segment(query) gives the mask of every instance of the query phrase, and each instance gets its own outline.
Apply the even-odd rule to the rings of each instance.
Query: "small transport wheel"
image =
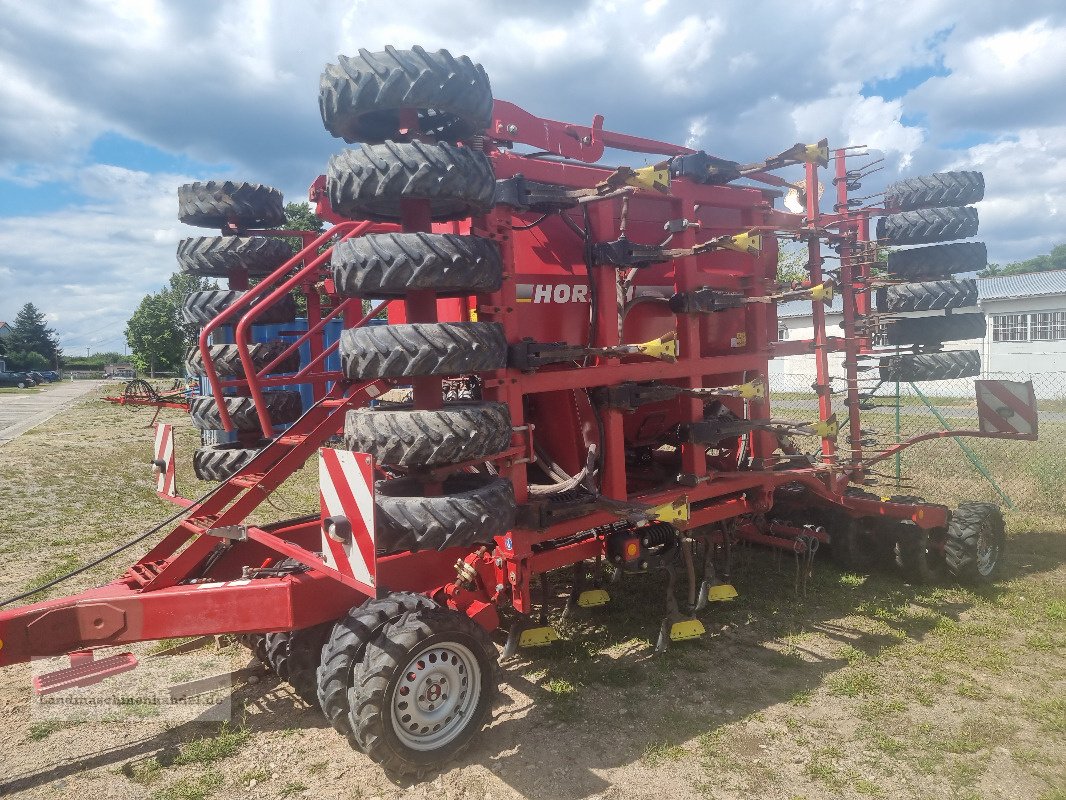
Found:
[[[209,345],[209,354],[219,378],[246,378],[237,344]],[[262,370],[289,347],[289,343],[281,340],[249,344],[249,352],[253,366],[257,371]],[[185,364],[187,372],[190,376],[203,376],[207,374],[199,347],[192,347],[186,353]],[[299,370],[299,352],[295,351],[273,369],[273,373],[293,373]]]
[[[179,220],[184,223],[201,227],[222,228],[231,223],[244,227],[256,226],[271,227],[283,224],[285,220],[283,197],[280,191],[262,184],[230,181],[209,181],[184,184],[178,188]]]
[[[881,359],[879,367],[879,380],[886,381],[914,382],[974,377],[980,375],[981,369],[980,352],[974,350],[897,355]]]
[[[330,158],[327,173],[327,191],[333,209],[342,216],[383,221],[400,221],[403,202],[411,200],[428,200],[430,217],[437,221],[454,220],[487,213],[493,205],[495,181],[491,164],[487,156],[479,150],[447,144],[428,144],[416,141],[411,143],[391,142],[344,150]]]
[[[971,207],[957,208],[925,209],[912,211],[880,217],[877,223],[877,238],[882,244],[891,246],[942,242],[971,237],[977,234],[979,225],[978,213],[976,209]]]
[[[385,626],[367,648],[364,658],[355,668],[349,696],[351,702],[350,719],[355,743],[372,759],[393,774],[418,776],[445,763],[465,748],[484,725],[497,689],[497,652],[487,633],[465,615],[447,608],[409,612]]]
[[[874,538],[877,534],[871,527],[869,520],[855,518],[845,514],[836,513],[827,518],[827,527],[830,538],[830,551],[832,559],[841,568],[852,572],[861,573],[869,572],[876,565],[878,552]]]
[[[988,265],[986,245],[982,242],[959,242],[955,243],[899,250],[889,253],[885,269],[892,277],[904,280],[922,280],[946,277],[957,273],[974,272],[984,269]]]
[[[910,523],[900,523],[894,527],[896,534],[895,553],[895,564],[902,572],[905,579],[917,584],[931,584],[937,582],[944,574],[943,536],[933,529],[924,529]]]
[[[366,326],[343,331],[340,338],[339,349],[343,373],[352,380],[369,380],[386,377],[438,376],[457,375],[500,369],[506,366],[507,345],[502,328],[497,322],[458,322],[453,323],[422,323]]]
[[[350,611],[330,629],[321,650],[316,679],[318,702],[326,718],[337,731],[351,737],[348,691],[352,684],[352,674],[355,667],[362,659],[367,644],[376,637],[384,625],[408,612],[438,608],[437,602],[421,594],[406,592],[394,592],[381,599],[371,598]]]
[[[985,185],[983,173],[975,171],[952,171],[905,179],[889,185],[885,193],[885,206],[893,210],[906,211],[921,209],[962,206],[978,202],[984,198]]]
[[[292,249],[284,238],[257,237],[219,236],[186,238],[180,241],[177,248],[177,259],[179,267],[182,271],[196,276],[228,278],[234,270],[243,269],[252,277],[264,277],[275,271],[293,257]]]
[[[319,708],[316,675],[321,661],[322,649],[333,628],[333,623],[324,623],[313,627],[294,630],[288,635],[287,664],[288,673],[286,679],[301,698],[313,708]]]
[[[288,391],[268,391],[263,393],[271,423],[278,425],[292,423],[302,415],[302,398],[298,392]],[[225,397],[226,408],[235,427],[240,431],[260,431],[260,422],[252,397]],[[203,430],[223,430],[218,404],[213,396],[199,396],[191,401],[189,413],[193,425]]]
[[[977,285],[975,279],[955,279],[895,285],[877,290],[877,307],[879,312],[894,312],[898,313],[953,309],[973,306],[977,306],[978,296]]]
[[[193,470],[196,479],[218,483],[227,480],[238,472],[252,460],[268,442],[263,441],[260,448],[250,448],[238,442],[203,446],[193,452]]]
[[[502,281],[502,260],[497,243],[485,238],[452,234],[414,233],[390,233],[361,236],[339,242],[334,248],[331,259],[336,292],[347,297],[379,297],[402,296],[413,290],[431,290],[442,296],[462,296],[498,290]]]
[[[345,428],[345,448],[352,451],[370,453],[380,463],[403,467],[436,466],[456,463],[492,455],[507,449],[511,441],[512,427],[508,407],[502,403],[474,401],[450,401],[437,411],[419,411],[406,404],[392,406],[383,404],[373,408],[355,409],[347,413]]]
[[[970,502],[962,504],[952,512],[945,547],[945,555],[949,574],[958,581],[973,585],[982,585],[994,582],[1002,572],[1007,543],[1003,517],[999,506],[989,503]]]
[[[399,130],[408,126],[400,113],[405,110],[417,111],[418,127],[415,133],[444,141],[456,141],[482,132],[491,125],[493,99],[489,80],[482,65],[473,63],[467,56],[453,57],[446,49],[431,53],[418,46],[406,51],[387,46],[384,52],[359,51],[358,56],[340,56],[336,65],[328,64],[321,78],[319,104],[324,126],[331,134],[348,142],[378,143],[388,139],[397,139]]]
[[[288,653],[290,632],[277,632],[265,634],[265,648],[267,661],[271,668],[282,681],[289,681],[289,662]]]
[[[441,495],[426,495],[422,481],[412,476],[376,482],[376,548],[383,553],[426,550],[439,550],[488,542],[511,529],[514,525],[516,506],[513,485],[509,480],[491,475],[472,473],[455,473],[445,478]]]
[[[896,320],[886,326],[886,344],[893,346],[917,344],[922,345],[934,345],[949,341],[964,341],[984,338],[986,331],[986,319],[984,313],[963,313],[940,316],[908,317]]]

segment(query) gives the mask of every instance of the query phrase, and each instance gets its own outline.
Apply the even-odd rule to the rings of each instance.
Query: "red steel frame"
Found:
[[[314,406],[239,473],[202,501],[176,500],[189,515],[114,582],[85,593],[0,612],[0,666],[84,648],[190,635],[291,630],[338,618],[364,597],[357,581],[326,566],[314,552],[322,534],[318,516],[269,526],[246,525],[247,541],[230,544],[209,531],[239,524],[343,426],[344,414],[388,389],[387,381],[356,385],[321,365],[338,346],[324,347],[324,326],[339,317],[348,328],[365,324],[388,304],[381,303],[365,314],[359,299],[341,299],[324,315],[317,289],[335,242],[374,231],[468,230],[466,225],[433,226],[425,202],[405,202],[399,226],[345,220],[331,212],[321,176],[309,191],[320,218],[335,224],[321,236],[297,231],[253,231],[263,235],[301,236],[304,246],[292,259],[203,328],[198,342],[225,430],[234,430],[222,398],[229,387],[253,396],[265,436],[275,435],[262,394],[267,387],[307,382],[314,386]],[[813,300],[814,340],[776,342],[776,313],[768,303],[747,304],[741,313],[744,340],[731,350],[709,337],[705,315],[675,315],[680,354],[675,363],[636,358],[600,358],[581,369],[547,369],[527,375],[509,368],[483,378],[484,397],[508,404],[516,431],[511,448],[495,458],[499,473],[512,481],[519,505],[529,501],[527,479],[534,435],[523,410],[526,397],[610,385],[625,381],[664,381],[684,387],[725,386],[742,376],[767,378],[769,358],[795,353],[815,354],[820,421],[833,415],[827,353],[844,350],[850,442],[842,459],[833,438],[822,438],[822,463],[773,470],[771,434],[754,432],[749,440],[757,469],[723,472],[708,468],[705,445],[681,444],[679,453],[686,486],[634,490],[628,485],[625,458],[626,415],[616,409],[601,409],[602,496],[652,506],[685,498],[692,515],[677,528],[706,532],[715,523],[771,511],[778,486],[800,482],[817,501],[859,516],[909,520],[926,529],[948,524],[944,506],[885,502],[844,494],[847,483],[861,479],[868,465],[929,436],[917,437],[866,460],[859,443],[857,358],[871,352],[869,338],[858,333],[858,318],[869,311],[870,269],[855,256],[869,237],[869,217],[885,209],[847,210],[845,150],[834,155],[839,213],[823,214],[818,205],[819,168],[806,164],[806,218],[774,209],[766,190],[740,186],[706,186],[678,180],[669,196],[642,192],[632,198],[645,233],[665,219],[697,222],[674,237],[672,247],[689,247],[708,238],[753,229],[781,231],[807,241],[812,286],[822,282],[822,240],[829,237],[840,249],[839,283],[844,305],[844,336],[827,337],[823,305]],[[378,587],[426,592],[465,612],[490,629],[498,624],[495,608],[508,598],[518,612],[531,612],[530,580],[539,573],[602,555],[605,537],[596,530],[619,521],[611,510],[597,510],[543,529],[517,528],[464,559],[479,575],[474,589],[456,582],[455,551],[407,553],[378,558]],[[539,119],[505,101],[497,101],[487,139],[498,179],[520,174],[530,180],[583,189],[601,182],[611,171],[594,165],[607,147],[671,156],[692,153],[687,148],[606,131],[600,116],[588,127]],[[498,322],[511,344],[533,333],[519,303],[517,279],[546,268],[516,233],[532,216],[499,206],[469,223],[469,231],[497,242],[506,267],[501,290],[476,298],[477,319]],[[767,235],[767,248],[753,263],[745,256],[690,256],[673,261],[669,290],[683,293],[707,284],[758,298],[775,287],[776,239]],[[256,371],[249,348],[251,327],[263,310],[298,286],[308,296],[308,329],[270,364]],[[596,308],[593,346],[620,344],[615,268],[599,267],[592,276]],[[220,380],[207,354],[211,335],[226,324],[235,324],[235,339],[248,380]],[[393,305],[393,320],[433,322],[444,309],[470,311],[470,301],[438,302],[433,294],[414,293]],[[589,210],[593,241],[609,241],[619,236],[618,198],[591,203]],[[309,572],[275,577],[248,577],[246,570],[289,556],[311,567]],[[432,410],[441,404],[441,378],[412,380],[415,407]],[[491,142],[521,142],[581,163],[526,158],[492,146]],[[293,376],[270,376],[276,365],[309,341],[313,358]],[[792,547],[787,524],[765,532],[747,524],[749,538]],[[704,401],[686,398],[678,403],[679,422],[702,420]],[[553,549],[534,551],[534,545],[584,532],[589,536]],[[751,418],[769,419],[769,395],[749,404]],[[787,185],[767,172],[748,176],[770,185]],[[948,434],[1030,438],[954,430]],[[586,280],[580,270],[568,277],[574,283]]]

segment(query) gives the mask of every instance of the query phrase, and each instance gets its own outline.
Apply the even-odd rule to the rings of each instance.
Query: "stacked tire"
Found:
[[[181,272],[201,278],[224,278],[232,288],[247,286],[248,280],[268,277],[293,256],[286,239],[240,235],[243,228],[277,226],[285,222],[283,196],[278,190],[261,184],[225,181],[187,183],[178,188],[179,220],[190,225],[222,229],[224,235],[189,237],[178,242],[177,262]],[[201,480],[223,482],[244,468],[266,443],[262,441],[258,412],[250,396],[226,397],[225,405],[237,429],[237,442],[209,443],[223,428],[217,401],[210,395],[193,398],[189,414],[194,425],[202,431],[203,445],[193,455],[194,474]],[[204,327],[246,294],[239,288],[198,290],[186,296],[180,314],[184,323]],[[302,410],[299,393],[275,390],[264,395],[267,411],[273,424],[287,424],[298,418]],[[236,344],[211,344],[208,354],[218,376],[223,379],[247,378]],[[288,294],[256,317],[259,323],[290,323],[296,318],[296,305]],[[277,359],[287,345],[281,340],[250,344],[252,362],[258,371]],[[192,347],[186,355],[185,369],[191,377],[206,377],[206,368],[200,348]],[[278,363],[273,373],[296,372],[298,359],[290,357]]]
[[[482,66],[443,51],[388,49],[374,54],[365,50],[327,66],[321,80],[320,108],[327,131],[359,146],[341,151],[329,160],[326,190],[333,210],[349,218],[402,223],[413,204],[437,223],[484,214],[492,208],[495,183],[491,161],[475,143],[491,121],[492,91]],[[355,609],[334,627],[322,650],[317,697],[331,723],[374,760],[396,773],[420,774],[463,749],[484,722],[495,688],[496,648],[465,614],[439,607],[427,598],[395,593]],[[512,427],[507,405],[479,400],[451,400],[430,411],[411,404],[384,403],[347,412],[344,435],[346,449],[367,453],[397,477],[376,483],[376,546],[379,554],[456,548],[459,557],[513,527],[516,503],[511,482],[487,471],[457,471],[431,482],[427,470],[482,461],[510,447]],[[494,241],[470,235],[412,230],[400,233],[370,234],[337,243],[330,262],[337,293],[354,298],[404,298],[414,291],[439,297],[462,297],[499,290],[502,280],[502,258]],[[472,376],[506,366],[507,345],[501,326],[490,322],[417,322],[369,326],[343,331],[338,348],[344,374],[352,381]]]
[[[980,355],[978,350],[943,351],[944,343],[984,338],[986,327],[985,315],[975,310],[978,302],[976,281],[957,278],[956,274],[977,271],[988,265],[985,244],[953,241],[977,235],[978,211],[967,204],[980,201],[984,195],[984,180],[981,172],[957,171],[906,179],[890,185],[886,192],[885,207],[894,212],[878,219],[877,238],[883,246],[928,245],[891,252],[885,265],[890,277],[908,282],[877,290],[878,313],[898,317],[887,326],[887,345],[913,349],[916,352],[883,358],[880,364],[880,380],[909,382],[971,377],[981,374]]]

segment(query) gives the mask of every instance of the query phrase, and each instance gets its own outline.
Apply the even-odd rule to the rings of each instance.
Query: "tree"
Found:
[[[286,221],[282,229],[291,230],[305,230],[319,233],[323,232],[323,223],[314,213],[313,209],[308,202],[291,202],[285,204],[285,213]],[[297,316],[306,316],[307,302],[302,290],[294,288],[293,295],[297,309]],[[294,255],[304,248],[302,238],[290,238],[289,242],[293,250]]]
[[[805,246],[801,248],[781,246],[778,252],[777,281],[785,284],[800,283],[809,278],[808,263],[808,253]]]
[[[1060,244],[1052,248],[1048,254],[1039,255],[1023,261],[1010,263],[1004,266],[992,263],[978,273],[978,277],[986,277],[1003,276],[1066,269],[1066,244]]]
[[[144,297],[127,324],[125,335],[131,350],[133,364],[140,370],[149,372],[153,377],[157,370],[181,371],[186,350],[196,342],[197,326],[185,324],[179,315],[186,296],[192,292],[218,288],[214,282],[183,272],[176,272],[170,278],[168,284],[159,291]]]
[[[5,345],[7,350],[7,359],[10,363],[9,368],[22,369],[46,369],[56,366],[61,352],[55,331],[46,325],[44,314],[32,303],[26,303],[16,317],[12,332]]]

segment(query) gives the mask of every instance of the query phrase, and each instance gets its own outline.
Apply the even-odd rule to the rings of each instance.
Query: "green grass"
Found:
[[[199,775],[183,778],[167,786],[157,790],[150,795],[151,800],[205,800],[216,795],[218,789],[222,787],[224,781],[221,773],[210,771]]]
[[[180,746],[178,755],[173,760],[173,765],[207,764],[227,758],[235,754],[248,740],[250,732],[247,728],[236,728],[224,723],[216,735],[208,737],[203,737],[184,743]]]

